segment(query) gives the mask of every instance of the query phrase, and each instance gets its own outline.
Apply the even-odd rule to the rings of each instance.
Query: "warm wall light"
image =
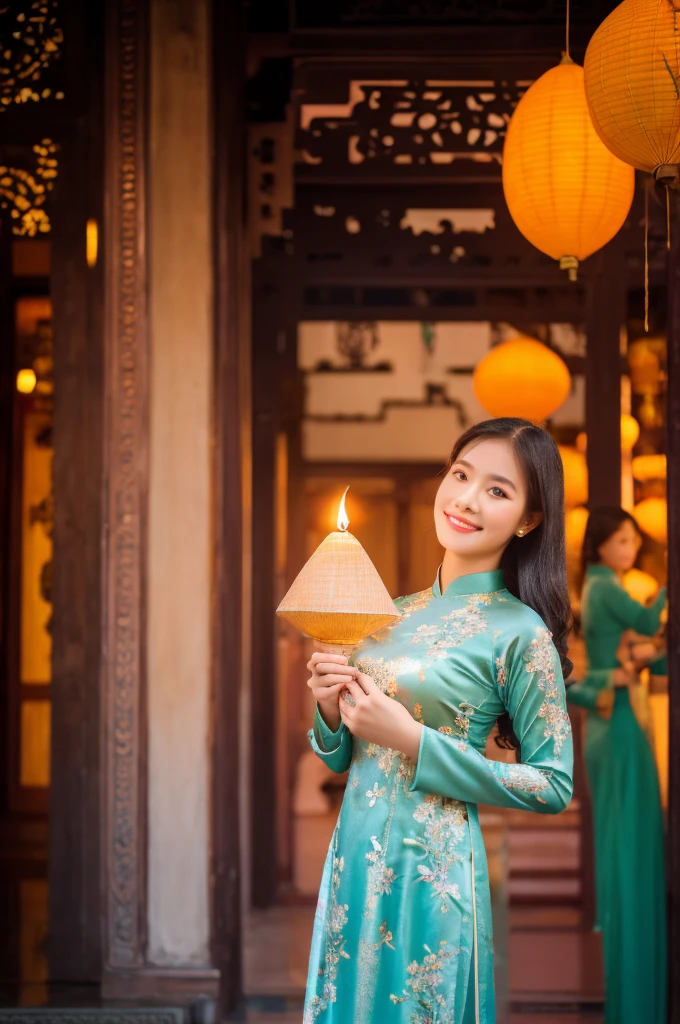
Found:
[[[34,370],[29,368],[19,370],[17,376],[16,383],[17,391],[23,394],[31,394],[35,390],[36,384],[36,375]]]
[[[660,544],[667,544],[667,505],[666,500],[660,497],[647,497],[634,507],[633,514],[641,530]]]
[[[96,266],[98,257],[98,222],[94,219],[88,219],[86,226],[86,259],[88,267],[93,268]]]

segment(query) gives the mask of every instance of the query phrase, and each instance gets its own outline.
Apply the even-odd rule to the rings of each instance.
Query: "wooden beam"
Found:
[[[668,566],[669,613],[668,618],[669,726],[670,733],[669,760],[668,858],[669,917],[669,1021],[680,1021],[680,973],[676,968],[680,954],[680,744],[676,741],[680,734],[680,620],[677,613],[680,603],[680,220],[677,200],[675,196],[675,213],[669,264],[668,291],[667,363],[668,367],[667,428]]]
[[[621,504],[621,446],[620,437],[621,391],[620,359],[621,331],[626,319],[626,296],[623,275],[623,264],[621,248],[613,243],[592,258],[594,262],[587,281],[586,356],[586,428],[588,440],[587,459],[589,482],[589,507]]]

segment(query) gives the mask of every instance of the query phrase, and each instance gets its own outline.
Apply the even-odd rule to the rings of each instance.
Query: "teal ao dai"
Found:
[[[567,806],[572,792],[572,741],[559,658],[542,619],[504,588],[503,574],[499,571],[459,577],[442,594],[438,586],[396,602],[404,616],[394,627],[363,643],[354,654],[354,663],[423,724],[417,764],[401,753],[353,738],[343,723],[333,734],[317,712],[310,738],[314,750],[334,772],[350,771],[343,802],[325,864],[315,920],[303,1024],[493,1024],[495,1019],[489,883],[477,803],[556,814]],[[521,763],[493,762],[484,756],[487,738],[497,719],[507,708],[521,744]]]

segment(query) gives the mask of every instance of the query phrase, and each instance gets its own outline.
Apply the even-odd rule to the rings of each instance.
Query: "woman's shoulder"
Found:
[[[507,642],[514,640],[519,641],[518,646],[533,644],[537,639],[551,644],[552,635],[541,616],[532,608],[513,595],[508,593],[508,600],[497,605],[498,610],[495,625],[497,633]]]

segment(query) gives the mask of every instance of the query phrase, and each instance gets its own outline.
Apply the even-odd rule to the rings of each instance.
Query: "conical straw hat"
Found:
[[[388,593],[376,569],[359,541],[349,532],[334,532],[326,537],[302,569],[278,608],[277,613],[298,628],[301,632],[320,643],[348,646],[354,646],[367,637],[400,618],[400,614]]]

